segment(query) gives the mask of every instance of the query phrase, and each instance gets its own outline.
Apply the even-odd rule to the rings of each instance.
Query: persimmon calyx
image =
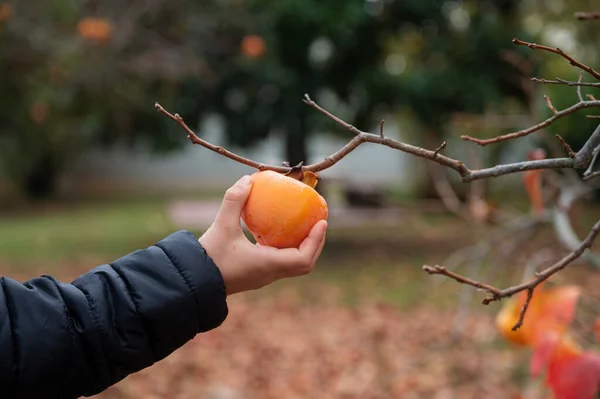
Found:
[[[292,169],[284,175],[286,176],[298,180],[309,186],[314,189],[317,185],[320,180],[319,174],[311,171],[304,171],[303,161],[297,165],[290,168]],[[290,167],[289,162],[283,162],[283,166]]]

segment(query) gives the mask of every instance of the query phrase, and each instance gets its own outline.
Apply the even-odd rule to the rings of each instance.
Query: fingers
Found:
[[[311,263],[313,268],[320,256],[324,247],[326,239],[326,236],[327,222],[325,222],[324,232],[323,233],[321,241],[319,247],[316,252],[313,256]]]
[[[325,242],[325,234],[327,226],[327,221],[320,221],[314,226],[298,249],[291,248],[285,249],[277,249],[265,247],[260,249],[271,249],[271,251],[264,251],[266,264],[277,264],[283,276],[288,277],[292,277],[307,274],[311,272],[317,259],[321,252]]]
[[[226,191],[219,211],[215,219],[216,224],[229,229],[236,229],[240,227],[240,219],[242,211],[250,193],[252,180],[250,176],[245,175]]]
[[[311,262],[317,258],[320,253],[323,247],[325,240],[325,235],[327,227],[327,222],[323,220],[316,223],[311,230],[308,235],[300,246],[299,249],[300,254]]]

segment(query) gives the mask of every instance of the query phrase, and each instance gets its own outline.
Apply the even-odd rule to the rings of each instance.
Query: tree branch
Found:
[[[584,169],[588,167],[592,160],[594,156],[594,152],[598,146],[600,148],[600,123],[594,131],[590,137],[583,146],[577,153],[574,159],[575,162],[574,167],[577,169]]]
[[[593,168],[600,154],[600,145],[593,150],[592,157],[587,169],[584,171],[583,176],[583,180],[588,180],[596,176],[600,176],[600,169],[599,171],[593,172]]]
[[[178,123],[188,134],[188,138],[193,144],[197,144],[245,165],[261,170],[265,170],[267,169],[276,171],[282,173],[288,173],[292,168],[277,166],[268,166],[243,157],[229,151],[220,146],[216,146],[198,137],[196,133],[192,131],[178,114],[172,114],[165,110],[162,106],[155,102],[155,107],[157,111]]]
[[[515,38],[511,41],[517,45],[523,45],[528,47],[532,49],[537,49],[554,53],[559,55],[569,61],[571,65],[579,68],[585,71],[595,78],[600,80],[600,72],[596,71],[592,68],[578,61],[569,55],[559,48],[554,48],[542,45],[526,42]]]
[[[581,20],[585,20],[600,19],[600,11],[594,11],[590,12],[578,12],[574,15],[576,19]]]
[[[578,199],[593,191],[593,187],[584,185],[579,182],[578,184],[564,187],[562,188],[554,209],[553,226],[560,242],[570,251],[575,250],[581,242],[575,231],[570,220],[569,213],[570,210]],[[600,259],[592,253],[587,253],[582,256],[588,263],[597,268],[600,268]]]
[[[554,84],[570,86],[583,86],[596,87],[600,87],[600,82],[591,82],[569,81],[564,79],[558,78],[551,80],[539,78],[534,77],[530,80],[536,83],[549,84]]]
[[[363,143],[371,143],[378,144],[436,162],[441,165],[455,170],[460,176],[463,182],[472,182],[476,180],[537,169],[563,169],[568,168],[585,169],[591,160],[593,148],[600,144],[600,125],[579,152],[572,158],[552,158],[540,160],[531,160],[506,164],[475,170],[469,169],[463,162],[443,155],[439,153],[443,146],[435,150],[430,150],[408,144],[377,134],[373,134],[362,131],[344,121],[321,107],[306,94],[303,101],[308,105],[326,116],[342,127],[355,135],[346,145],[336,152],[323,160],[310,165],[300,165],[301,171],[320,172],[334,165]],[[247,159],[223,148],[212,144],[198,137],[186,124],[178,114],[171,114],[156,102],[155,108],[162,114],[177,122],[186,132],[191,142],[202,146],[243,164],[261,170],[271,170],[281,173],[288,173],[293,169],[288,166],[268,165]],[[588,101],[580,104],[587,104],[592,103],[600,107],[600,101]],[[555,118],[566,111],[560,111],[552,118]]]
[[[529,282],[502,289],[476,281],[447,270],[441,266],[423,266],[424,271],[430,274],[438,274],[443,275],[455,280],[460,283],[470,285],[490,294],[482,300],[483,305],[509,297],[523,291],[528,291],[528,297],[522,309],[519,319],[512,330],[516,330],[521,326],[531,298],[534,289],[553,275],[566,267],[583,254],[585,250],[591,248],[594,241],[600,232],[600,220],[598,220],[592,228],[588,235],[574,250],[551,266],[544,270],[534,274],[535,278]]]
[[[560,111],[551,108],[553,113],[553,116],[538,124],[526,129],[488,139],[479,139],[466,135],[462,135],[460,139],[473,142],[481,146],[497,143],[526,136],[542,129],[550,125],[560,118],[585,108],[600,107],[600,101],[594,100],[588,101],[580,101],[570,107]]]

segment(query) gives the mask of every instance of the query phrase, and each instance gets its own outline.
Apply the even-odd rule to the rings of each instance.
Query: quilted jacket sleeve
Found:
[[[179,231],[148,248],[134,252],[112,263],[99,266],[70,283],[63,283],[50,276],[43,276],[22,283],[6,278],[0,278],[0,385],[4,399],[70,399],[97,394],[130,374],[147,367],[167,356],[198,334],[218,327],[227,317],[228,312],[224,282],[219,270],[192,234],[186,231]]]

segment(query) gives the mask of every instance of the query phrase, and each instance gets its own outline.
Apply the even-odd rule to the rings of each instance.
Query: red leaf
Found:
[[[582,354],[582,350],[578,344],[567,334],[562,334],[552,331],[547,334],[537,345],[533,354],[530,365],[530,374],[535,377],[540,374],[543,370],[552,365],[560,363]]]
[[[551,363],[548,372],[547,383],[555,395],[555,399],[593,399],[598,392],[600,377],[600,356],[593,353],[585,353],[575,356],[567,357]]]

